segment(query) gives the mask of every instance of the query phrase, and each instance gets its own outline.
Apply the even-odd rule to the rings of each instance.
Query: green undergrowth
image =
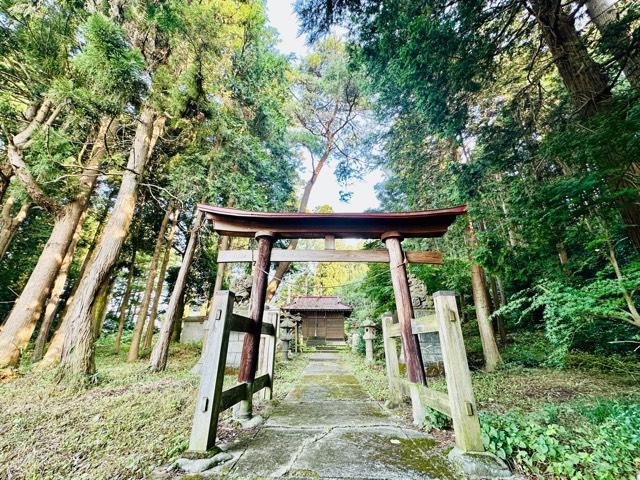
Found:
[[[366,389],[373,398],[378,401],[384,401],[390,398],[390,393],[386,376],[384,364],[378,362],[371,364],[366,362],[365,358],[361,355],[345,350],[344,355],[349,366],[358,380]]]
[[[472,371],[473,388],[480,413],[483,441],[486,449],[506,460],[515,471],[529,478],[608,480],[633,480],[640,471],[640,395],[638,362],[633,357],[605,356],[581,352],[571,352],[567,357],[564,368],[553,368],[546,366],[547,343],[543,336],[533,333],[511,335],[509,344],[500,348],[505,363],[493,373],[486,373],[478,369]],[[389,399],[384,366],[380,364],[368,365],[361,355],[348,354],[347,358],[361,383],[377,400]],[[443,415],[431,410],[427,416],[427,427],[450,428],[452,424]],[[429,387],[439,391],[447,392],[444,378],[428,379]],[[470,335],[470,364],[474,361],[474,337]],[[403,405],[403,412],[406,416],[407,405]]]
[[[190,371],[201,353],[198,345],[172,344],[167,371],[159,373],[148,373],[146,357],[130,364],[125,361],[128,336],[119,355],[113,352],[113,337],[108,336],[99,340],[96,353],[97,374],[91,386],[80,391],[71,389],[56,380],[55,372],[34,372],[26,365],[20,370],[20,377],[0,385],[0,478],[23,479],[127,479],[147,478],[152,469],[170,461],[187,448],[199,376]],[[274,397],[281,398],[290,390],[293,380],[306,363],[303,356],[283,366],[276,362],[276,383]],[[225,386],[232,386],[236,381],[232,371],[225,375]]]

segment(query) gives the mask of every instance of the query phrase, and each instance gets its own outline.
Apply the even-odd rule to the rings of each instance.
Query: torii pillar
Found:
[[[252,414],[253,383],[255,378],[259,356],[260,334],[262,326],[269,272],[271,261],[271,253],[275,235],[272,231],[257,231],[254,237],[258,240],[257,257],[254,269],[250,302],[249,317],[253,323],[253,332],[245,334],[238,376],[238,381],[248,383],[247,398],[239,403],[237,414],[240,418],[249,418]]]
[[[406,268],[406,262],[401,243],[403,238],[399,232],[393,231],[384,233],[381,238],[389,252],[389,263],[395,299],[407,369],[408,380],[413,383],[427,385],[418,337],[412,331],[412,319],[414,315]]]

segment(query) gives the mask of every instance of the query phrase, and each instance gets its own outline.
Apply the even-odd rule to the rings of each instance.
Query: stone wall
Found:
[[[205,328],[205,317],[188,317],[183,320],[183,325],[180,340],[181,343],[194,343],[203,341]],[[241,332],[230,331],[226,365],[230,367],[239,367],[244,339],[245,334]],[[277,313],[277,310],[265,310],[264,319],[266,322],[268,313]],[[243,311],[241,314],[245,314]]]

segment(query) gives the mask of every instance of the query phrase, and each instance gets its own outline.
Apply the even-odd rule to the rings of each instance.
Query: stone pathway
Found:
[[[218,468],[213,477],[251,479],[268,478],[307,479],[312,478],[374,480],[454,479],[461,478],[448,463],[444,454],[434,451],[435,441],[425,433],[409,428],[401,419],[390,414],[369,396],[345,364],[339,353],[318,352],[313,354],[298,385],[272,412],[268,419],[255,434],[228,449],[234,459]]]

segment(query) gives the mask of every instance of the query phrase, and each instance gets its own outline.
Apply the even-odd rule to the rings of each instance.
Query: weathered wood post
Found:
[[[414,424],[421,425],[424,421],[424,410],[419,389],[414,385],[426,385],[426,378],[419,343],[418,336],[413,334],[412,327],[413,309],[410,292],[406,268],[406,260],[401,245],[403,239],[399,232],[386,232],[381,237],[389,252],[389,263],[398,317],[399,321],[408,379],[410,383],[410,391]]]
[[[254,235],[258,240],[257,256],[253,278],[250,302],[249,317],[253,323],[253,331],[246,334],[244,340],[238,378],[239,382],[247,382],[247,399],[240,402],[236,415],[241,418],[250,418],[252,414],[253,382],[255,377],[259,355],[260,335],[266,296],[271,253],[274,237],[273,232],[265,231],[259,231]]]
[[[480,428],[472,385],[456,302],[456,292],[440,291],[433,294],[434,304],[438,325],[448,392],[449,401],[457,445],[460,450],[482,452],[484,450],[481,438]]]
[[[399,384],[400,376],[399,362],[397,348],[395,339],[390,336],[390,329],[393,323],[393,317],[389,314],[385,314],[382,318],[383,344],[385,352],[385,357],[386,369],[390,393],[391,393],[391,401],[395,403],[401,402],[402,398],[402,391]]]
[[[412,326],[413,310],[408,282],[405,257],[401,246],[402,236],[397,232],[387,232],[380,237],[388,249],[391,275],[399,323],[407,368],[409,382],[426,385],[426,379],[417,335],[412,334]]]
[[[203,351],[200,378],[200,383],[190,439],[189,450],[197,452],[205,452],[215,446],[217,428],[229,336],[229,323],[232,316],[234,296],[231,291],[217,291],[214,296],[214,300],[209,316],[209,331]]]
[[[274,326],[274,335],[262,335],[262,343],[264,347],[260,356],[261,362],[259,370],[262,373],[268,373],[270,377],[270,384],[260,392],[260,398],[264,400],[272,400],[273,391],[274,371],[276,347],[276,333],[278,328],[279,312],[274,310],[275,311],[267,311],[267,317],[264,321]]]

